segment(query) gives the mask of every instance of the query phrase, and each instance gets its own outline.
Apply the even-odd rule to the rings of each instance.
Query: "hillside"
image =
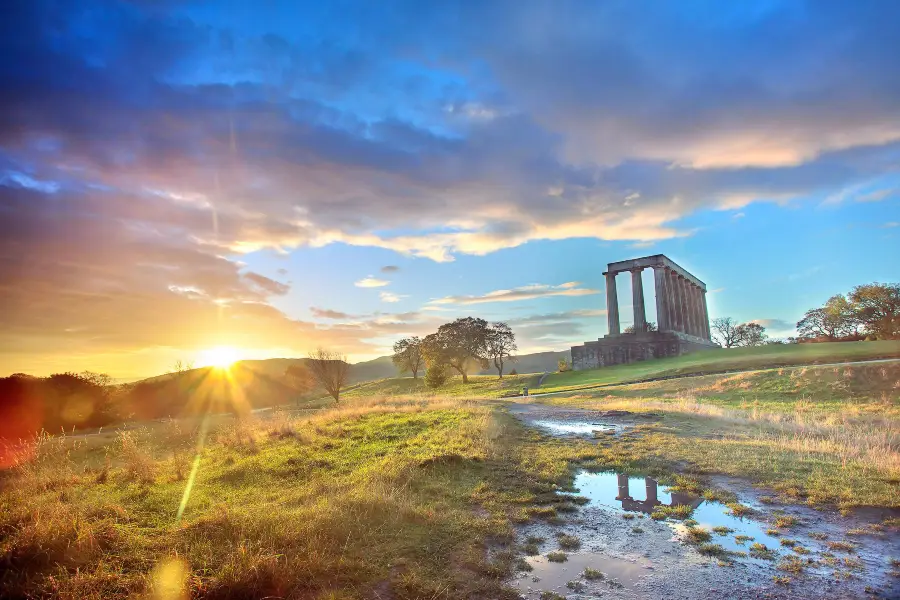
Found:
[[[472,376],[469,384],[464,386],[459,377],[455,377],[438,393],[450,396],[473,396],[489,398],[508,396],[527,385],[533,393],[564,391],[660,378],[751,370],[782,366],[823,364],[892,358],[900,359],[900,341],[878,341],[780,345],[703,351],[681,356],[587,370],[562,373],[550,372],[538,390],[536,375],[522,375],[498,380],[496,375]],[[354,397],[432,393],[421,380],[414,380],[409,377],[392,377],[363,384],[347,394]]]
[[[247,360],[238,361],[232,366],[232,370],[246,371],[260,377],[280,382],[284,384],[288,383],[284,378],[284,373],[290,365],[309,360],[305,358],[273,358],[271,359]],[[351,364],[348,384],[353,385],[365,382],[397,377],[398,373],[389,355],[374,359]],[[569,361],[569,350],[563,351],[533,353],[519,356],[518,361],[505,367],[507,372],[514,370],[521,374],[552,372],[557,370],[559,360],[564,358]],[[180,376],[173,374],[164,374],[135,382],[130,385],[171,380]],[[491,368],[473,372],[473,375],[496,375],[495,369]],[[208,368],[198,368],[180,375],[184,376],[192,372],[206,372]]]

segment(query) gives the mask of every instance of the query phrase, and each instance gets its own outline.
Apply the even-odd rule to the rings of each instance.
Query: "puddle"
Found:
[[[589,435],[594,432],[605,433],[614,433],[623,427],[604,423],[576,422],[568,421],[536,420],[531,423],[536,426],[547,430],[556,434],[568,434]]]
[[[781,538],[767,534],[768,525],[746,517],[742,518],[732,515],[726,506],[717,502],[711,502],[687,493],[673,491],[649,477],[636,477],[611,473],[593,473],[583,471],[576,475],[574,483],[578,495],[590,498],[589,506],[603,506],[625,512],[639,512],[650,515],[659,507],[672,506],[690,506],[693,510],[691,517],[698,522],[698,526],[709,530],[712,534],[711,542],[719,544],[729,551],[746,552],[752,543],[757,542],[776,550],[780,548]],[[665,523],[680,536],[684,535],[687,529],[681,522],[669,518]],[[714,527],[726,527],[733,530],[724,535],[712,532]],[[739,535],[754,538],[739,545],[735,538]],[[804,546],[812,545],[804,541]]]
[[[534,569],[530,572],[521,573],[514,586],[527,598],[539,598],[542,591],[552,591],[564,596],[577,591],[601,595],[604,590],[631,589],[639,578],[646,573],[646,567],[637,563],[588,552],[575,552],[568,555],[567,561],[562,563],[551,562],[544,556],[527,557],[527,561]],[[582,575],[587,567],[603,573],[603,579],[587,579]],[[578,582],[571,587],[567,587],[568,582]]]

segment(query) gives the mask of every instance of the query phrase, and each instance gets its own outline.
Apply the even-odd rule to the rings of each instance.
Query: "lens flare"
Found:
[[[235,348],[228,346],[218,346],[202,351],[199,357],[199,364],[202,366],[212,366],[221,369],[226,369],[230,368],[232,364],[238,360],[237,352]]]

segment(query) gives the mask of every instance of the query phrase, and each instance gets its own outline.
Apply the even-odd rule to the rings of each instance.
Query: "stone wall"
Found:
[[[679,332],[666,331],[662,332],[644,332],[609,336],[571,348],[573,370],[581,370],[665,357],[676,356],[698,350],[718,348],[719,346],[707,340]]]

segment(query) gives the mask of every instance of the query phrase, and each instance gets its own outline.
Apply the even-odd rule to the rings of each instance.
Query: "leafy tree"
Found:
[[[765,331],[765,327],[757,323],[752,322],[739,325],[735,328],[738,341],[737,346],[759,346],[764,344],[767,337]]]
[[[412,372],[414,379],[417,379],[418,373],[424,365],[425,359],[423,354],[422,341],[419,337],[414,336],[407,338],[401,339],[393,345],[393,352],[392,361],[401,373]]]
[[[499,378],[503,378],[503,369],[505,361],[514,362],[518,359],[512,354],[518,350],[515,335],[507,323],[501,322],[496,322],[489,328],[486,339],[486,356],[493,361],[494,366],[498,370]]]
[[[440,326],[437,332],[426,336],[422,343],[425,358],[429,368],[435,364],[442,364],[452,368],[461,374],[464,383],[468,383],[467,371],[470,365],[475,362],[487,367],[487,341],[489,329],[487,321],[478,318],[466,317]]]
[[[558,372],[566,372],[571,370],[571,364],[567,359],[563,358],[558,360]]]
[[[309,353],[307,367],[317,382],[339,403],[340,390],[346,385],[350,367],[346,356],[336,351],[330,351],[320,347],[316,350]]]
[[[427,369],[425,375],[425,382],[427,386],[434,389],[444,386],[448,378],[446,367],[443,363],[436,363],[431,364]]]
[[[720,317],[712,320],[711,325],[713,336],[716,342],[726,348],[731,348],[739,345],[740,339],[740,333],[737,329],[739,325],[732,317]]]
[[[876,283],[861,285],[854,288],[849,295],[849,299],[856,318],[863,327],[866,333],[881,339],[895,339],[900,338],[900,283],[888,284]]]
[[[852,305],[843,295],[835,295],[829,299],[823,307],[808,310],[803,317],[797,324],[797,330],[802,339],[825,339],[829,341],[836,341],[856,334],[858,325],[857,317]]]
[[[646,322],[646,331],[651,332],[657,331],[657,326],[655,322]],[[633,325],[625,328],[623,333],[634,333],[635,329]]]

